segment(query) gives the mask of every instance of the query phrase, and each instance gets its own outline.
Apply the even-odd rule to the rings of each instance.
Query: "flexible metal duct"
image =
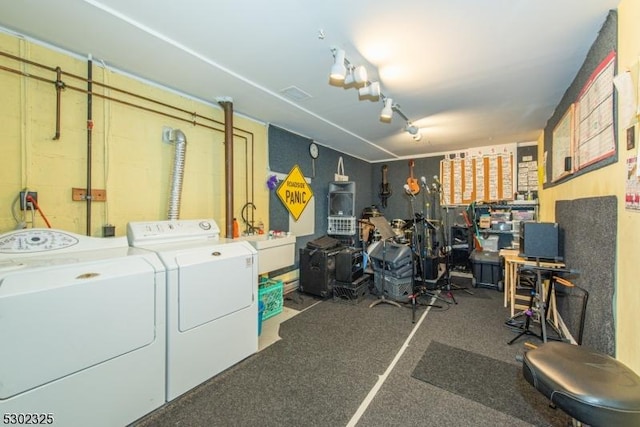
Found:
[[[171,186],[169,199],[168,218],[170,220],[175,220],[179,219],[179,215],[184,172],[186,149],[186,138],[184,134],[181,130],[177,129],[170,132],[170,142],[174,143],[175,149],[174,161],[171,180]]]

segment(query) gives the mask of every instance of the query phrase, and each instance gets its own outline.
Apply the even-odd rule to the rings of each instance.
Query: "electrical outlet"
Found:
[[[26,198],[27,194],[37,203],[37,192],[34,192],[30,191],[26,194],[23,190],[19,194],[20,206],[20,210],[24,210],[29,209],[34,211],[35,207],[31,202],[26,200]]]

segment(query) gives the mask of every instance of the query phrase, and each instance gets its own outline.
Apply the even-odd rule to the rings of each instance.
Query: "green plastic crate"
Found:
[[[263,303],[265,308],[263,313],[262,320],[265,320],[282,312],[283,308],[283,282],[280,280],[266,280],[260,282],[258,296]]]

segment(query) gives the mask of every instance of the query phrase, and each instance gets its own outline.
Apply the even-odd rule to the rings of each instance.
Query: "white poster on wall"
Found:
[[[313,235],[315,232],[315,197],[312,197],[296,222],[295,218],[289,213],[289,231],[296,237],[300,236]]]

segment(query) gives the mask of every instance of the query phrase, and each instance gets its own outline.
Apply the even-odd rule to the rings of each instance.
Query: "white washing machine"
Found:
[[[127,231],[130,245],[154,251],[164,263],[167,273],[167,402],[175,398],[256,352],[258,348],[258,274],[257,252],[248,242],[227,240],[219,238],[220,230],[213,219],[198,220],[173,220],[150,222],[134,222],[128,224]]]
[[[165,332],[166,272],[156,255],[129,246],[126,238],[96,238],[50,229],[27,229],[0,235],[0,411],[6,424],[50,424],[64,426],[122,426],[132,422],[164,404],[166,341]]]

